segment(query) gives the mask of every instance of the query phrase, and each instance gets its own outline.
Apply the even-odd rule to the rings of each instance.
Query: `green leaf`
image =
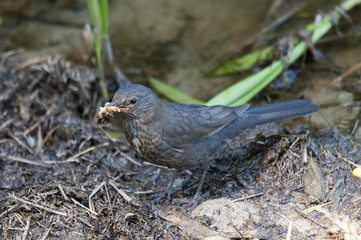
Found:
[[[214,105],[231,105],[231,106],[243,104],[247,102],[255,95],[271,82],[279,73],[281,73],[284,67],[282,61],[278,61],[257,73],[252,75],[241,81],[224,90],[211,99],[205,104],[209,106]]]
[[[207,75],[208,76],[219,76],[231,74],[250,69],[257,63],[260,64],[263,62],[268,60],[274,56],[273,49],[272,47],[268,47],[261,50],[256,51],[243,56],[235,60],[226,62]]]
[[[152,86],[152,87],[165,96],[169,99],[175,102],[181,103],[196,104],[200,104],[204,105],[205,103],[186,94],[162,82],[155,78],[150,78],[149,80]]]

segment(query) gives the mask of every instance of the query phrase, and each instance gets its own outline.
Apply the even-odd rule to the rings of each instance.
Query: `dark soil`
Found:
[[[309,133],[306,126],[290,134],[277,123],[272,125],[277,131],[267,131],[271,127],[263,127],[247,132],[248,137],[262,131],[262,135],[240,139],[229,146],[223,157],[214,163],[207,177],[203,190],[202,204],[191,213],[170,209],[193,197],[200,175],[199,169],[187,169],[175,180],[178,188],[169,207],[164,201],[156,205],[151,204],[154,195],[164,190],[170,175],[169,171],[139,162],[123,137],[118,140],[111,139],[94,123],[98,108],[105,103],[101,99],[96,72],[88,67],[76,66],[58,56],[24,62],[18,62],[11,51],[0,55],[0,239],[199,239],[218,235],[226,238],[269,239],[285,239],[288,229],[292,229],[292,239],[356,239],[360,236],[361,180],[352,175],[352,162],[361,161],[361,146],[332,128]],[[241,199],[237,203],[216,205],[213,214],[206,202],[225,199],[227,203],[234,199]],[[234,215],[234,204],[250,209]],[[226,211],[228,217],[222,217],[222,211]],[[221,221],[227,222],[223,231]],[[243,216],[243,220],[236,217]]]

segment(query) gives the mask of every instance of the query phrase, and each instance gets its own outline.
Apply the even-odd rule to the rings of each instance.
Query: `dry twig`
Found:
[[[0,218],[1,218],[12,211],[14,209],[16,208],[14,207],[18,206],[16,204],[12,206],[11,207],[0,214]]]
[[[350,164],[355,167],[360,168],[361,168],[361,166],[352,162],[344,157],[345,156],[340,155],[342,154],[340,153],[335,149],[334,148],[335,154],[336,152],[337,157],[346,162]]]
[[[285,220],[289,222],[290,224],[291,222],[294,228],[295,226],[295,229],[301,233],[303,233],[303,231],[299,228],[301,227],[299,227],[291,220],[286,216],[281,213],[277,211],[275,211],[277,214]]]
[[[64,197],[65,201],[69,201],[69,199],[66,195],[61,185],[59,184],[57,185],[63,197]]]
[[[43,147],[47,141],[50,137],[55,131],[56,130],[60,127],[60,125],[56,125],[58,126],[53,127],[48,133],[44,139],[41,145],[41,148],[43,148]]]
[[[17,137],[10,132],[7,133],[18,143],[18,144],[24,148],[30,153],[34,155],[35,154],[33,150],[29,148],[26,144]]]
[[[31,216],[29,216],[26,221],[26,224],[22,238],[22,240],[26,240],[27,235],[29,230],[30,224]]]
[[[24,203],[24,204],[39,208],[45,211],[56,214],[63,216],[69,216],[66,213],[57,211],[49,208],[47,207],[42,206],[38,204],[33,203],[28,201],[15,196],[14,194],[8,194],[12,197],[17,201]]]
[[[136,206],[140,206],[140,203],[134,199],[132,198],[122,190],[118,188],[114,182],[113,181],[109,181],[109,183],[123,198],[128,202]]]
[[[96,216],[98,213],[97,213],[89,208],[83,205],[73,198],[70,199],[77,205],[83,208]]]
[[[44,234],[41,239],[41,240],[45,240],[48,236],[52,228],[51,226]]]
[[[226,206],[232,203],[239,202],[237,201],[242,201],[252,198],[257,197],[263,195],[263,193],[259,193],[255,194],[244,197],[237,199],[235,199],[224,205]]]
[[[133,163],[138,166],[142,166],[143,165],[128,155],[121,151],[119,151],[120,155],[129,161]]]
[[[78,162],[78,158],[82,155],[83,155],[98,148],[105,147],[109,145],[109,143],[104,143],[104,144],[96,146],[93,146],[88,148],[73,156],[68,158],[68,159],[61,161],[44,161],[44,163],[49,164],[66,163],[74,162]]]
[[[15,156],[9,155],[6,156],[2,155],[1,156],[1,157],[10,159],[11,160],[20,162],[29,164],[34,165],[40,166],[47,167],[47,166],[41,163],[30,160],[23,158]]]
[[[89,204],[89,209],[90,209],[95,212],[94,204],[93,203],[92,199],[95,194],[107,183],[103,181],[103,182],[96,187],[89,196],[88,198]]]

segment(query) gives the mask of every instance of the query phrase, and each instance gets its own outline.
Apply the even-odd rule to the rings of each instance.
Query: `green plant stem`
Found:
[[[246,103],[280,74],[281,74],[284,69],[284,61],[289,65],[295,62],[298,58],[304,54],[307,49],[307,45],[305,41],[301,41],[294,46],[291,56],[288,60],[286,57],[281,60],[275,62],[269,66],[239,82],[224,90],[215,96],[206,103],[208,105],[215,105],[219,104],[228,105],[237,105]],[[308,33],[312,33],[312,42],[315,43],[332,28],[331,15],[337,19],[338,19],[342,16],[335,9],[331,14],[327,15],[316,25],[313,23],[308,26],[306,32]],[[361,3],[361,0],[347,0],[340,5],[346,12],[356,5]]]
[[[98,40],[95,40],[96,50],[96,54],[97,62],[100,78],[100,86],[103,98],[107,100],[109,99],[109,94],[107,90],[106,84],[105,83],[105,79],[103,70],[102,59],[101,54],[102,56],[102,46],[101,48],[102,43]]]
[[[108,28],[108,0],[91,0],[87,0],[87,2],[90,13],[94,28],[94,32],[95,36],[94,42],[96,55],[98,68],[100,77],[100,86],[103,98],[107,100],[109,99],[109,94],[105,82],[105,78],[103,69],[102,54],[102,45],[104,40],[107,36]],[[100,1],[100,5],[99,2]]]

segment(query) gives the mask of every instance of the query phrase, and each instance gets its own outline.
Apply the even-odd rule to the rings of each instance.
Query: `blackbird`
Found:
[[[317,112],[319,107],[307,99],[294,100],[255,107],[251,107],[247,104],[232,107],[219,105],[215,106],[207,106],[166,102],[158,98],[152,90],[142,85],[132,84],[119,88],[116,92],[111,103],[107,103],[100,111],[97,117],[97,123],[105,123],[111,120],[123,128],[127,140],[141,160],[179,170],[195,166],[201,166],[204,170],[196,193],[193,199],[186,207],[197,205],[204,180],[211,161],[229,140],[240,134],[243,130],[257,125],[300,116]],[[175,170],[166,191],[160,197],[167,197],[170,201],[172,186],[176,172]]]

